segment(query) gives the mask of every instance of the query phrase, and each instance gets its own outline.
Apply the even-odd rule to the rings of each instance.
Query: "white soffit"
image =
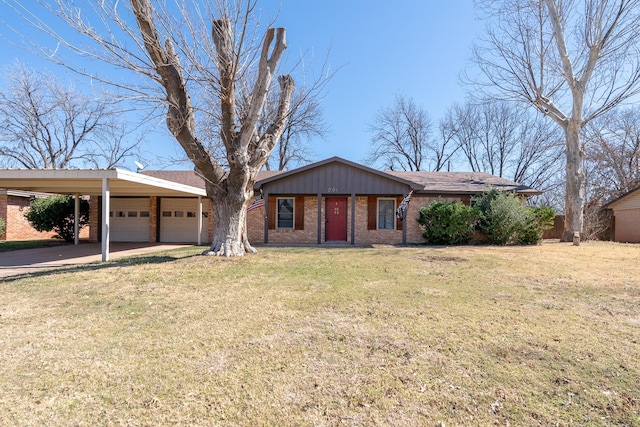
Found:
[[[165,197],[206,196],[206,191],[203,189],[173,182],[133,172],[118,169],[98,170],[44,170],[0,169],[0,188],[35,192],[61,194],[102,195],[102,182],[104,178],[109,179],[109,187],[111,196],[161,196]]]

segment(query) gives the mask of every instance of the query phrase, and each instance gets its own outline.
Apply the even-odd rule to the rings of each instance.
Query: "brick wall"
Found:
[[[24,216],[28,212],[30,201],[29,197],[24,197],[5,195],[4,209],[0,205],[0,211],[5,211],[6,213],[4,217],[6,221],[7,227],[4,238],[6,240],[19,240],[44,239],[53,238],[56,233],[52,232],[39,232],[35,230]]]
[[[148,199],[150,199],[149,214],[149,242],[153,243],[157,242],[158,237],[157,234],[158,227],[157,226],[158,217],[157,213],[158,201],[158,197],[153,196]]]
[[[5,222],[6,224],[7,214],[7,200],[8,196],[5,194],[0,194],[0,218],[1,218],[6,221]],[[6,238],[4,231],[0,236],[0,240],[5,240]]]
[[[99,207],[99,196],[90,196],[90,207],[89,230],[89,242],[97,242],[98,240],[99,230],[101,229]]]
[[[275,229],[269,230],[269,243],[317,244],[317,196],[304,197],[304,230],[281,230]],[[367,230],[367,223],[368,210],[367,204],[368,196],[356,196],[355,244],[402,244],[402,229],[394,230]],[[424,243],[421,226],[416,222],[420,208],[427,205],[438,198],[432,197],[424,197],[414,196],[409,206],[406,219],[407,227],[407,243]],[[261,207],[250,211],[247,218],[249,240],[253,243],[262,243],[264,239],[264,218],[266,214],[265,208]],[[350,196],[347,200],[347,241],[351,244],[351,199]],[[321,220],[321,242],[325,242],[325,221]],[[458,198],[443,198],[448,201],[461,200]],[[323,197],[322,202],[323,209],[326,203]]]

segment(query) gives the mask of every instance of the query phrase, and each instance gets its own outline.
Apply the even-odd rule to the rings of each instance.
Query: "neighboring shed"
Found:
[[[627,193],[602,207],[603,210],[608,210],[613,213],[613,229],[614,241],[625,243],[640,243],[640,187]]]

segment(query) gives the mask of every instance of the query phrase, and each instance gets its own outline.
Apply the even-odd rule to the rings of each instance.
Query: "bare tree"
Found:
[[[585,143],[587,147],[587,167],[588,175],[587,196],[590,200],[595,198],[603,202],[610,200],[640,186],[640,107],[620,108],[612,110],[594,120],[587,125],[585,135]]]
[[[562,149],[561,136],[556,128],[550,127],[547,119],[535,116],[516,104],[505,102],[469,101],[463,105],[455,105],[449,109],[440,125],[443,137],[450,139],[457,148],[457,155],[472,171],[485,172],[536,188],[546,190],[555,183],[561,164]]]
[[[93,167],[104,167],[109,168],[121,165],[127,159],[136,155],[140,140],[130,141],[131,133],[120,121],[122,119],[116,110],[103,100],[90,98],[74,87],[61,85],[54,76],[44,71],[37,71],[18,64],[7,70],[5,75],[6,87],[0,94],[0,163],[12,167],[58,169],[89,164]]]
[[[122,82],[109,76],[92,74],[92,78],[126,90],[130,97],[149,102],[152,107],[165,109],[167,127],[205,180],[208,197],[212,199],[214,231],[211,249],[204,254],[238,256],[255,251],[247,239],[246,224],[246,208],[253,195],[253,185],[258,171],[262,168],[285,129],[294,84],[292,76],[278,76],[280,91],[276,113],[263,133],[258,133],[257,128],[270,87],[286,46],[286,32],[284,28],[268,28],[263,37],[257,35],[260,28],[255,22],[257,0],[234,0],[198,3],[194,2],[153,3],[149,0],[130,0],[129,7],[115,0],[82,2],[82,7],[65,0],[55,0],[54,5],[44,0],[38,2],[79,33],[86,36],[92,44],[88,46],[68,42],[35,13],[22,7],[18,1],[13,2],[17,11],[57,40],[57,52],[45,51],[50,58],[83,74],[89,74],[81,67],[60,59],[60,52],[66,49],[89,58],[94,58],[133,73],[136,78]],[[197,122],[203,123],[207,114],[218,122],[219,138],[224,148],[224,163],[219,162],[199,136]],[[243,90],[248,90],[247,102],[240,102]],[[206,111],[211,104],[217,105],[215,111]],[[90,10],[83,12],[81,8],[90,6]],[[206,98],[216,101],[203,102]]]
[[[446,151],[444,146],[440,146],[434,143],[431,119],[426,111],[411,98],[402,95],[398,95],[391,106],[382,109],[377,113],[373,123],[369,124],[369,130],[372,134],[373,147],[366,156],[365,162],[371,164],[379,163],[382,167],[392,170],[399,170],[418,171],[430,168],[435,171],[440,170],[445,166],[450,156]]]
[[[640,34],[637,30],[640,24],[640,0],[603,1],[599,0],[503,0],[479,2],[493,19],[484,39],[474,50],[474,61],[494,96],[497,91],[501,97],[525,101],[552,119],[565,133],[566,171],[565,228],[562,241],[570,241],[576,232],[582,232],[585,197],[585,147],[581,133],[582,128],[590,121],[640,92]]]
[[[328,128],[324,120],[319,98],[316,92],[295,89],[292,95],[291,105],[288,119],[283,133],[275,148],[274,152],[265,166],[267,170],[285,170],[311,162],[312,154],[308,142],[312,138],[324,138]],[[263,123],[268,123],[268,119],[274,115],[277,104],[274,99],[270,99],[266,105]]]

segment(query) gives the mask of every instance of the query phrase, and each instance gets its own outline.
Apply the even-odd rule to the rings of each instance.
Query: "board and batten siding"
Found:
[[[315,168],[270,182],[264,183],[262,187],[264,192],[270,194],[303,195],[326,194],[340,194],[344,195],[355,194],[364,194],[395,195],[407,193],[409,186],[404,183],[342,163],[336,162],[319,168]]]

